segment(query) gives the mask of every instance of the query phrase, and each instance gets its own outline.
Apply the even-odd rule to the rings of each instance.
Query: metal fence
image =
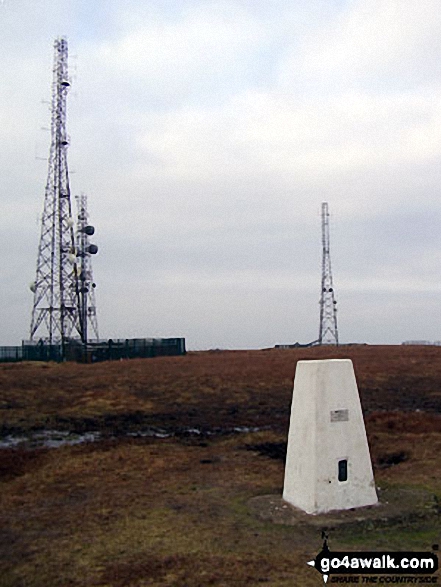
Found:
[[[80,341],[72,340],[65,342],[64,347],[60,344],[50,345],[42,341],[36,343],[23,340],[22,346],[0,346],[0,362],[37,361],[53,361],[60,362],[64,360],[90,363],[109,360],[183,355],[186,351],[185,346],[185,338],[169,338],[167,339],[115,339],[92,341],[85,346]]]
[[[23,360],[23,352],[21,346],[0,346],[0,362],[17,362]]]
[[[183,355],[186,351],[184,338],[172,338],[168,339],[109,339],[108,341],[88,344],[87,352],[88,358],[88,362],[92,362],[106,360],[114,360],[134,358],[143,358],[165,356]]]

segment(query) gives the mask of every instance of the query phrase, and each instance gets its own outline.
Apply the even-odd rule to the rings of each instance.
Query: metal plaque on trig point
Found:
[[[341,409],[339,410],[332,410],[330,413],[331,418],[331,422],[338,422],[349,421],[349,416],[348,409]]]

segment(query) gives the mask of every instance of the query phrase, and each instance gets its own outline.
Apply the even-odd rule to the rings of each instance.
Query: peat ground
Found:
[[[385,527],[370,526],[329,529],[331,548],[410,550],[430,550],[433,544],[441,543],[440,513],[441,495],[441,347],[358,346],[283,350],[198,352],[176,357],[110,362],[91,365],[42,363],[0,364],[0,440],[10,435],[30,436],[39,431],[99,432],[99,441],[57,448],[34,448],[27,442],[0,451],[0,585],[7,587],[71,587],[200,586],[258,585],[283,586],[324,584],[318,573],[306,565],[322,546],[318,528],[285,526],[261,519],[248,504],[257,496],[281,494],[292,387],[297,359],[349,358],[353,360],[363,406],[377,485],[389,491],[407,488],[424,490],[433,496],[431,510]],[[153,429],[162,431],[164,437],[130,436]]]

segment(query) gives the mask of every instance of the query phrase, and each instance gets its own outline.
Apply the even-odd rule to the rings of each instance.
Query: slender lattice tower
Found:
[[[78,209],[77,234],[77,268],[79,280],[80,304],[80,317],[81,331],[83,335],[83,342],[86,344],[92,332],[94,339],[99,340],[97,318],[95,300],[95,289],[96,285],[93,279],[92,265],[91,256],[98,252],[98,248],[95,244],[91,244],[88,238],[94,234],[95,229],[92,225],[88,224],[87,197],[84,193],[76,197]]]
[[[333,344],[338,345],[337,310],[337,303],[335,299],[331,267],[330,246],[329,217],[328,205],[325,201],[322,205],[322,248],[323,246],[322,261],[321,296],[320,301],[320,324],[318,344],[322,345],[327,344]]]
[[[40,239],[37,262],[36,279],[31,285],[34,296],[30,333],[31,341],[39,340],[47,344],[61,344],[63,349],[68,338],[80,337],[84,341],[83,327],[80,317],[80,296],[79,265],[77,261],[75,246],[74,221],[72,215],[67,159],[68,137],[66,130],[66,100],[70,84],[68,76],[68,47],[66,38],[57,38],[54,43],[54,58],[51,111],[51,142]]]

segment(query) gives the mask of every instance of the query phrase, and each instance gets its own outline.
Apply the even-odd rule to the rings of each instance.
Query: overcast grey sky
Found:
[[[54,38],[68,36],[72,85],[68,100],[69,164],[72,194],[86,193],[100,251],[93,261],[100,336],[106,338],[186,336],[188,348],[256,348],[317,339],[321,268],[320,205],[327,200],[331,214],[331,249],[341,342],[397,343],[409,339],[441,339],[441,197],[441,5],[439,0],[73,0],[3,0],[0,4],[0,166],[1,344],[17,344],[29,335],[32,300],[29,283],[34,280],[47,166],[50,134],[41,128],[50,126],[50,99]]]

